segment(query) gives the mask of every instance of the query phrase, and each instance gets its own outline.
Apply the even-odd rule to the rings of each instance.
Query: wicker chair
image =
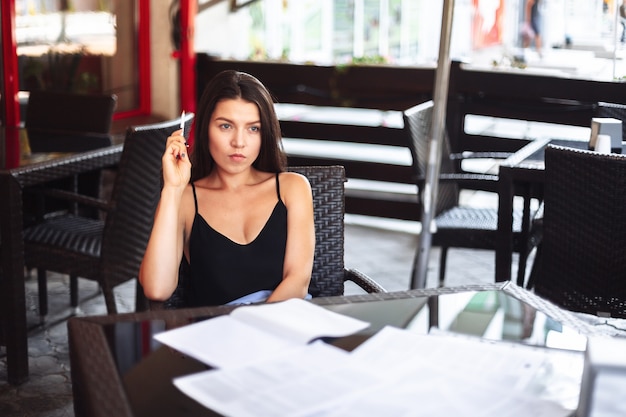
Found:
[[[32,152],[74,152],[91,150],[112,145],[112,139],[110,133],[113,114],[117,101],[116,95],[103,95],[83,94],[49,91],[32,91],[29,96],[28,103],[26,109],[25,126],[29,140],[29,144]]]
[[[117,95],[89,94],[80,94],[64,92],[39,90],[30,92],[26,110],[25,123],[30,149],[32,153],[47,152],[83,152],[113,145],[110,133],[113,115],[117,100]],[[101,171],[95,171],[56,181],[53,186],[69,190],[94,197],[100,197],[102,180]],[[37,222],[45,213],[70,209],[76,211],[77,205],[64,202],[36,199],[27,193],[25,201],[26,224]],[[81,215],[98,216],[98,211],[92,208],[81,207]]]
[[[615,154],[603,154],[550,145],[545,151],[545,187],[543,239],[533,272],[534,278],[534,289],[537,294],[568,310],[615,317],[626,318],[626,222],[626,156]]]
[[[302,166],[300,167],[290,167],[289,171],[300,173],[308,178],[312,188],[313,195],[316,238],[315,256],[309,293],[314,297],[322,297],[343,295],[345,281],[352,281],[368,293],[385,292],[384,288],[367,276],[357,270],[344,268],[344,195],[345,171],[342,166]]]
[[[309,292],[314,297],[338,296],[344,294],[344,282],[351,281],[368,293],[385,292],[384,288],[364,274],[354,269],[348,269],[344,267],[344,195],[345,171],[342,166],[302,166],[300,167],[289,167],[289,171],[301,173],[308,178],[312,188],[314,204],[314,217],[316,236],[316,243],[313,269]],[[184,257],[179,272],[179,284],[171,298],[162,303],[156,302],[151,302],[151,309],[169,309],[186,307],[185,292],[189,266]]]
[[[40,304],[40,314],[43,318],[47,313],[46,270],[69,274],[71,281],[71,305],[77,307],[77,277],[96,280],[103,290],[108,313],[116,313],[113,287],[136,277],[152,227],[154,213],[159,199],[161,186],[161,160],[167,137],[180,127],[180,118],[161,123],[132,127],[127,130],[123,151],[113,187],[111,201],[106,202],[58,190],[47,190],[48,195],[61,198],[65,197],[84,204],[92,204],[106,212],[105,220],[86,218],[70,214],[52,217],[25,230],[24,235],[26,266],[38,269]],[[185,120],[186,132],[190,131],[193,114],[187,114]],[[138,291],[138,309],[146,309],[142,302],[142,291]]]
[[[467,173],[457,172],[457,161],[453,160],[449,151],[448,138],[444,138],[435,217],[436,231],[432,237],[432,245],[441,248],[439,275],[439,286],[444,285],[448,249],[452,247],[491,250],[495,250],[498,218],[497,208],[463,206],[459,204],[459,194],[462,189],[467,188],[475,190],[493,191],[497,189],[498,175]],[[428,162],[428,152],[433,104],[432,100],[412,107],[403,113],[405,129],[407,132],[417,184],[420,191],[420,201],[423,201],[424,179]],[[528,246],[521,235],[523,211],[517,208],[513,214],[514,242],[514,250],[520,254],[519,276],[524,276]],[[530,210],[529,205],[524,208]]]

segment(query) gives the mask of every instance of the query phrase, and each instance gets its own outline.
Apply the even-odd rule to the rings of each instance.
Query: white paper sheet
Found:
[[[247,417],[252,416],[311,417],[446,416],[452,415],[514,417],[567,417],[572,411],[528,391],[532,380],[539,377],[547,355],[551,354],[550,350],[506,343],[487,342],[476,339],[421,335],[387,326],[351,353],[340,351],[319,341],[309,345],[301,345],[271,359],[247,366],[209,371],[176,379],[175,384],[180,390],[202,404],[227,416]]]
[[[303,345],[316,338],[343,336],[351,334],[368,327],[369,323],[332,312],[321,307],[300,299],[293,299],[278,303],[239,307],[226,316],[220,316],[154,335],[156,340],[213,367],[227,367],[253,364],[283,352],[294,346]]]
[[[298,346],[270,360],[249,366],[208,371],[201,373],[175,379],[174,384],[183,392],[205,406],[225,416],[252,417],[265,417],[309,415],[323,408],[338,405],[347,394],[355,392],[365,386],[374,386],[380,381],[375,374],[359,367],[351,367],[349,353],[319,341],[309,345]],[[352,384],[353,380],[358,380],[360,384]]]

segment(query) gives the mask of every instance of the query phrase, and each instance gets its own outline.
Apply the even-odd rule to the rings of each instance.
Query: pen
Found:
[[[182,130],[181,134],[184,138],[184,131],[185,123],[184,119],[185,115],[185,111],[183,110],[181,114],[180,130],[181,128]]]

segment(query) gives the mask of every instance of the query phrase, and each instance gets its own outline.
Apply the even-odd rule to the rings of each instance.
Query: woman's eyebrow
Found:
[[[213,120],[218,121],[220,121],[227,122],[231,124],[236,124],[236,122],[235,121],[228,118],[229,117],[222,116],[218,116]],[[256,121],[244,122],[245,125],[260,124],[261,124],[261,120],[254,120]]]

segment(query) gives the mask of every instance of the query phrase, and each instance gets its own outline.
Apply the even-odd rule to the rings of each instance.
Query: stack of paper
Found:
[[[395,416],[448,416],[453,415],[543,417],[568,416],[571,412],[556,403],[544,400],[528,389],[543,370],[549,350],[514,344],[496,343],[467,338],[421,335],[387,326],[350,353],[320,341],[306,342],[324,336],[344,336],[366,328],[367,323],[334,313],[302,300],[291,300],[280,303],[238,308],[229,316],[220,317],[160,334],[155,337],[166,344],[206,363],[221,368],[175,379],[174,383],[183,392],[208,408],[227,416],[318,416],[337,417],[390,415]]]

